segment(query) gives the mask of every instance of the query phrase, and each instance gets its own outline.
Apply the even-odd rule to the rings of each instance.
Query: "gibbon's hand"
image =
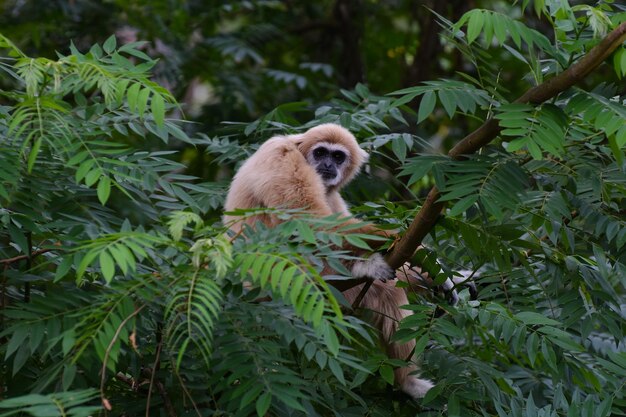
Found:
[[[366,278],[377,279],[385,282],[389,279],[395,279],[395,270],[388,265],[381,254],[377,253],[373,253],[366,261],[357,261],[352,268],[352,274],[354,278]]]

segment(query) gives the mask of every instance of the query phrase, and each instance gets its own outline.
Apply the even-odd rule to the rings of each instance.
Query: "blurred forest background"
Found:
[[[624,46],[626,6],[618,1],[382,0],[283,1],[119,0],[5,0],[0,3],[0,259],[3,266],[0,301],[0,416],[174,415],[248,415],[597,417],[626,415],[626,125],[626,50]],[[322,122],[338,122],[351,130],[372,156],[366,171],[344,193],[358,216],[405,230],[435,185],[448,206],[413,261],[425,267],[438,283],[469,270],[479,288],[479,300],[470,300],[467,289],[458,288],[461,301],[454,307],[437,295],[410,294],[412,316],[402,322],[396,340],[418,340],[416,351],[426,377],[438,383],[423,400],[412,400],[393,387],[393,369],[404,362],[386,358],[361,312],[353,313],[318,273],[322,261],[336,264],[347,256],[331,244],[348,238],[333,233],[333,218],[323,222],[286,214],[284,228],[251,230],[245,238],[226,238],[220,220],[225,192],[238,164],[273,134],[297,132]],[[531,88],[560,75],[596,46],[611,46],[592,69],[543,99],[513,102]],[[460,160],[445,154],[486,120],[497,120],[502,130],[477,153]],[[274,301],[255,302],[268,294]]]
[[[141,50],[159,61],[153,70],[154,80],[168,89],[182,105],[182,112],[173,115],[194,123],[185,124],[186,131],[192,134],[201,132],[209,136],[225,133],[225,122],[246,123],[256,120],[279,106],[290,103],[287,113],[300,123],[312,120],[314,110],[332,99],[341,97],[340,89],[352,90],[361,83],[375,94],[384,94],[427,81],[451,77],[458,71],[473,71],[472,66],[453,45],[442,40],[437,15],[456,22],[466,11],[479,7],[499,11],[513,18],[521,17],[521,8],[505,1],[482,2],[464,1],[346,1],[330,2],[253,1],[249,2],[163,1],[129,2],[119,1],[5,2],[0,22],[6,34],[27,54],[54,58],[57,52],[68,53],[70,40],[81,52],[115,34],[121,44],[136,41],[149,41]],[[435,117],[423,132],[416,127],[405,129],[429,139],[434,147],[444,151],[478,124],[463,119],[451,124],[447,117]],[[525,68],[505,49],[501,49],[494,58],[503,77],[501,81],[515,95],[528,85],[524,82]],[[211,156],[191,150],[183,156],[191,174],[210,179],[214,179],[216,166],[210,164]],[[548,33],[552,30],[548,22],[538,18],[528,9],[529,26]]]

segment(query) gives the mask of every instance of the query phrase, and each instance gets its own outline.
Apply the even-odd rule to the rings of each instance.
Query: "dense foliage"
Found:
[[[345,17],[353,2],[288,7],[290,2],[245,2],[202,8],[202,2],[188,2],[168,17],[167,2],[113,2],[110,10],[91,9],[89,2],[63,3],[81,18],[68,21],[66,33],[78,33],[81,24],[93,24],[93,36],[71,45],[50,26],[29,40],[25,13],[50,20],[53,9],[14,5],[14,18],[0,37],[0,258],[3,268],[0,280],[0,415],[66,416],[115,415],[269,415],[544,416],[626,416],[626,90],[626,49],[623,44],[583,82],[539,104],[516,103],[518,95],[573,66],[610,31],[626,21],[626,8],[610,1],[571,5],[563,1],[484,2],[484,9],[421,8],[415,25],[412,3],[365,1],[353,21]],[[395,340],[417,339],[416,353],[425,376],[438,384],[419,402],[394,389],[392,369],[403,362],[385,357],[362,311],[353,312],[319,272],[325,261],[347,276],[337,244],[345,239],[360,247],[363,237],[337,230],[337,218],[313,219],[296,212],[280,212],[285,222],[274,230],[260,227],[233,237],[219,221],[227,183],[237,165],[273,133],[301,131],[321,122],[337,122],[352,130],[372,156],[368,169],[346,193],[356,214],[392,228],[404,228],[416,215],[428,190],[435,185],[448,206],[414,259],[439,281],[469,270],[480,291],[476,301],[462,288],[455,307],[434,296],[410,294],[412,316],[402,321]],[[494,142],[461,160],[447,157],[444,150],[493,116],[502,129]],[[116,12],[155,46],[98,34],[112,32]],[[290,26],[299,18],[323,30],[330,9],[333,31],[316,34]],[[324,59],[320,40],[341,38]],[[199,104],[190,98],[202,85],[210,99]],[[369,15],[376,16],[378,32],[364,30]],[[149,9],[155,18],[141,27],[139,17]],[[194,125],[175,119],[187,115],[203,121]],[[418,68],[421,53],[435,60]],[[163,54],[161,63],[148,56]]]

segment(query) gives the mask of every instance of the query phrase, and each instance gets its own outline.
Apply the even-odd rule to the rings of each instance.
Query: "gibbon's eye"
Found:
[[[313,152],[313,157],[317,160],[318,160],[327,156],[329,152],[328,151],[326,148],[322,147],[317,147]]]
[[[346,156],[344,152],[340,151],[336,151],[332,152],[332,157],[333,159],[338,165],[344,162],[346,158]]]

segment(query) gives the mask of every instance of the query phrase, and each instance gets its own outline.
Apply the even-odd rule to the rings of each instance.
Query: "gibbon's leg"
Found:
[[[471,300],[476,300],[478,295],[477,288],[471,277],[472,277],[471,271],[464,270],[456,271],[462,275],[446,279],[440,286],[435,287],[432,279],[429,275],[419,267],[406,263],[396,271],[396,278],[409,283],[409,290],[419,294],[431,291],[434,287],[443,290],[443,294],[451,305],[456,305],[459,299],[457,287],[468,287]]]
[[[390,342],[391,337],[397,329],[399,321],[411,314],[409,310],[403,310],[399,306],[408,304],[406,294],[402,288],[395,287],[395,282],[386,283],[374,280],[372,285],[361,302],[361,307],[371,310],[373,324],[380,332],[381,340],[385,347],[388,355],[392,358],[410,361],[415,344],[414,340],[402,344]],[[394,371],[396,382],[404,392],[414,398],[422,398],[433,385],[431,381],[416,377],[418,367],[412,363],[407,367],[399,368]],[[364,285],[359,285],[343,292],[343,294],[350,303],[354,301]]]

